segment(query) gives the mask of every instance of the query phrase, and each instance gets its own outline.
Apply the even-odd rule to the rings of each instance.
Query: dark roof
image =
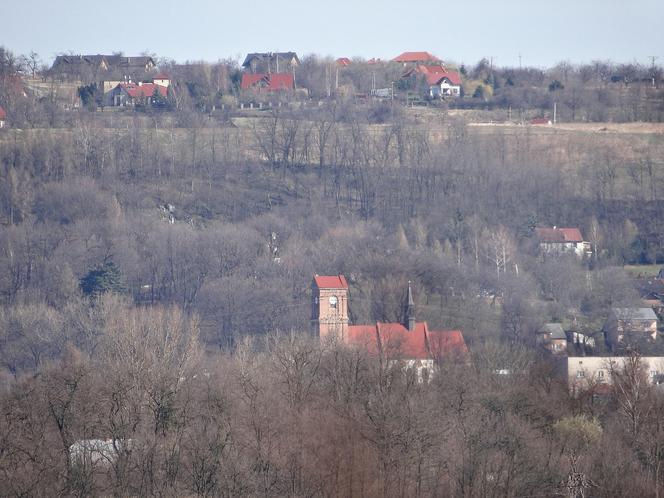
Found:
[[[121,69],[125,68],[130,69],[144,69],[148,66],[154,66],[154,60],[149,56],[141,56],[131,57],[120,55],[108,55],[97,54],[93,55],[61,55],[56,57],[52,67],[53,69],[68,68],[76,68],[98,66],[106,65],[110,69]]]
[[[252,60],[256,59],[260,62],[276,62],[277,58],[284,61],[292,61],[294,58],[299,65],[299,58],[295,52],[269,52],[265,53],[249,53],[246,57],[241,67],[248,67],[251,63]]]
[[[566,340],[567,338],[562,326],[560,323],[547,323],[541,329],[542,333],[548,334],[550,339],[555,340]]]
[[[638,307],[632,308],[613,308],[612,310],[615,317],[621,320],[658,320],[656,315],[652,308]]]

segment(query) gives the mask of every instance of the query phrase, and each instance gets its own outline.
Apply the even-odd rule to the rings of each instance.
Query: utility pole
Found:
[[[557,119],[557,104],[555,101],[553,104],[553,123],[555,126]]]
[[[522,67],[522,54],[519,52],[518,56],[519,60],[519,68],[521,71]]]

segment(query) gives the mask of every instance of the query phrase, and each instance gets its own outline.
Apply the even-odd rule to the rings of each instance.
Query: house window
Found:
[[[329,302],[330,308],[334,309],[338,308],[337,307],[338,300],[336,296],[332,296],[329,298]]]
[[[658,374],[659,373],[655,370],[651,370],[653,371],[650,371],[650,377],[651,379],[655,378]]]
[[[577,370],[576,377],[578,379],[585,378],[585,371],[583,370],[579,370],[578,372]]]
[[[604,372],[603,370],[599,370],[597,373],[598,380],[599,379],[603,379],[604,377]]]

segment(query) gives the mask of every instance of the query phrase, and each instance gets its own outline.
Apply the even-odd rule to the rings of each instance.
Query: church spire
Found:
[[[415,330],[415,304],[413,299],[411,283],[409,280],[408,285],[407,298],[407,302],[405,308],[405,321],[404,326],[406,326],[409,331]]]

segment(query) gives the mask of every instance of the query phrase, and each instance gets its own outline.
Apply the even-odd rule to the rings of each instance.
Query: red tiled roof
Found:
[[[366,349],[373,354],[381,352],[388,358],[413,359],[432,359],[451,354],[464,354],[468,352],[463,336],[459,330],[445,331],[429,331],[426,322],[417,322],[413,331],[409,330],[403,325],[399,323],[383,323],[379,322],[374,325],[356,325],[348,327],[347,343]]]
[[[262,82],[264,82],[264,86],[258,88],[270,91],[290,90],[294,89],[294,76],[290,73],[257,73],[253,74],[249,73],[245,73],[242,75],[241,86],[241,90],[247,90],[257,86]]]
[[[348,289],[348,284],[344,276],[345,275],[331,276],[322,276],[316,275],[314,278],[315,283],[318,288],[325,289]]]
[[[130,97],[135,98],[150,97],[154,95],[156,89],[162,97],[167,97],[167,93],[168,91],[167,87],[159,85],[152,83],[144,83],[140,85],[133,83],[120,83],[119,86],[127,92]]]
[[[346,57],[341,57],[343,58],[338,58],[336,61],[337,65],[342,66],[349,66],[351,63],[350,59]]]
[[[2,106],[0,106],[0,120],[2,120],[6,119],[6,112]]]
[[[444,66],[440,65],[427,66],[422,64],[405,72],[402,77],[409,77],[415,73],[418,73],[424,75],[429,85],[437,85],[441,83],[443,79],[447,78],[452,85],[461,85],[462,83],[460,74],[455,71],[448,71]]]
[[[572,243],[583,242],[583,238],[579,229],[577,228],[536,228],[535,231],[540,242],[551,243]]]
[[[403,63],[422,62],[441,62],[441,60],[435,56],[425,51],[419,52],[405,52],[391,60],[397,62]]]

